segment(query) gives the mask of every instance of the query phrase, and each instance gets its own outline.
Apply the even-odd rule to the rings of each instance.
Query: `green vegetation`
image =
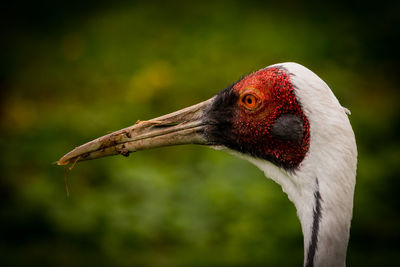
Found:
[[[70,197],[66,196],[63,168],[51,164],[76,146],[111,131],[197,103],[210,97],[243,75],[274,63],[294,61],[309,67],[328,83],[343,105],[352,111],[351,120],[358,140],[359,162],[354,213],[348,256],[348,266],[393,266],[398,260],[400,233],[400,200],[398,193],[400,186],[400,116],[397,65],[398,48],[394,40],[398,29],[396,7],[381,2],[379,6],[339,4],[287,2],[283,5],[232,1],[191,3],[182,1],[142,3],[119,2],[110,7],[108,2],[77,4],[62,0],[57,8],[52,2],[38,2],[3,9],[2,40],[0,47],[1,126],[0,231],[0,261],[3,265],[80,266],[301,266],[303,258],[303,244],[300,226],[294,208],[280,188],[249,163],[222,152],[198,146],[181,146],[134,153],[129,158],[113,157],[78,164],[67,175],[71,185]]]

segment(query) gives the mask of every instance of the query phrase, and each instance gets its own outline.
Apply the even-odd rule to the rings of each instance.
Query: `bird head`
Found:
[[[205,116],[209,126],[205,132],[208,139],[217,144],[250,156],[270,161],[278,166],[289,170],[298,167],[305,156],[309,146],[309,124],[294,93],[294,87],[286,70],[282,67],[275,66],[259,70],[245,77],[219,93],[207,111]]]
[[[248,160],[264,171],[265,175],[281,185],[282,189],[296,206],[304,237],[305,259],[305,266],[328,266],[344,266],[352,212],[357,158],[357,151],[354,134],[347,116],[348,110],[342,107],[326,83],[310,70],[296,63],[284,63],[270,66],[250,74],[229,86],[208,100],[184,109],[147,121],[139,121],[131,126],[98,138],[74,149],[61,158],[57,163],[61,165],[73,164],[79,161],[93,159],[118,154],[128,156],[130,152],[159,147],[184,144],[196,144],[225,149]]]
[[[308,150],[310,134],[308,121],[295,94],[295,87],[290,79],[290,75],[284,67],[278,65],[265,68],[250,74],[229,86],[207,101],[175,112],[167,115],[146,121],[139,121],[134,125],[101,137],[76,148],[57,161],[60,166],[86,160],[117,154],[127,155],[131,152],[151,148],[182,144],[199,144],[226,148],[256,158],[267,160],[278,166],[288,170],[296,169],[304,158]]]

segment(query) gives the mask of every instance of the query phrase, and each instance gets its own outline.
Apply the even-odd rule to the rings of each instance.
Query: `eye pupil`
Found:
[[[241,99],[241,104],[246,108],[250,110],[255,110],[259,105],[259,99],[258,97],[254,95],[249,93],[249,94],[244,95]]]

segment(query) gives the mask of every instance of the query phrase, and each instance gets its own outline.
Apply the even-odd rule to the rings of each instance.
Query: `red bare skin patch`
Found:
[[[237,83],[233,88],[234,92],[239,96],[238,100],[238,104],[240,108],[235,115],[232,122],[240,147],[245,148],[251,153],[257,155],[264,155],[275,163],[286,166],[290,168],[294,168],[298,166],[304,158],[309,148],[310,138],[309,123],[300,106],[294,94],[294,89],[289,76],[283,69],[275,68],[263,69],[249,75]],[[271,130],[274,123],[278,117],[283,114],[293,114],[299,116],[303,121],[303,136],[301,140],[282,140],[272,135]]]

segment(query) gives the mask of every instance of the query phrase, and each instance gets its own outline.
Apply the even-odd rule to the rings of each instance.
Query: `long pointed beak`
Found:
[[[132,152],[153,148],[175,145],[186,144],[208,144],[204,134],[207,124],[204,119],[204,115],[207,109],[212,103],[213,97],[211,99],[178,111],[147,121],[139,121],[135,124],[129,127],[114,132],[91,141],[76,148],[62,157],[57,163],[59,165],[73,164],[80,161],[99,158],[119,154],[127,156]]]

